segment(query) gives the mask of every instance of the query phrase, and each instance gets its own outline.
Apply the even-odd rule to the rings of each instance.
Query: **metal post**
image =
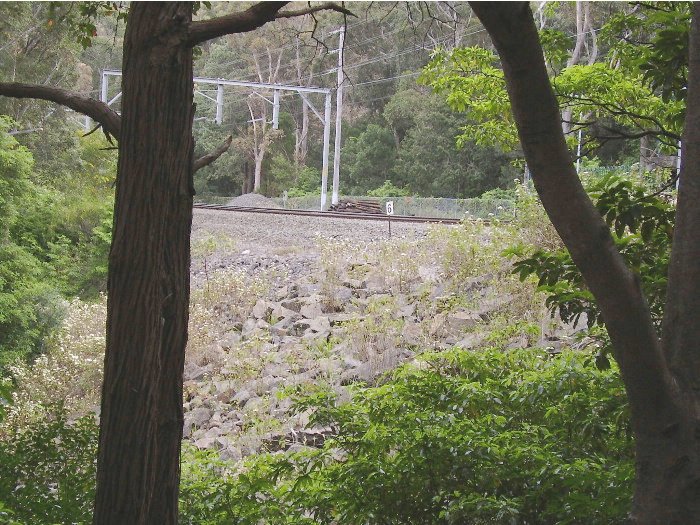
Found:
[[[327,196],[329,153],[330,131],[331,105],[331,94],[327,92],[325,99],[324,125],[323,144],[323,159],[322,170],[321,193],[321,210],[322,212],[325,208]]]
[[[274,90],[273,95],[273,108],[272,125],[273,129],[279,129],[279,120],[280,98],[280,94],[279,90]]]
[[[108,101],[108,75],[104,72],[102,73],[101,92],[101,96],[100,100],[103,102],[107,103]]]
[[[223,121],[223,97],[224,93],[223,88],[223,84],[218,84],[217,87],[216,110],[216,115],[215,120],[216,124],[221,125]]]
[[[344,25],[340,30],[338,57],[338,70],[336,100],[336,114],[335,137],[333,176],[332,204],[337,204],[339,197],[339,180],[340,158],[341,139],[342,117],[343,81],[344,81],[343,62],[343,52],[345,32]]]
[[[85,132],[89,132],[91,128],[91,120],[89,116],[85,116],[84,119],[84,130]]]

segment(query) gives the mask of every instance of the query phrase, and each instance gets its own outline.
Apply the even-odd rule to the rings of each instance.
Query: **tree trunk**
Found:
[[[261,145],[261,149],[256,153],[254,163],[254,178],[253,193],[259,193],[260,191],[262,176],[262,164],[264,157],[265,150]]]
[[[296,163],[298,167],[305,165],[306,158],[308,153],[309,116],[309,108],[305,101],[302,101],[302,124],[299,149],[299,155],[297,156]]]
[[[700,307],[700,208],[696,205],[700,195],[700,100],[694,88],[700,81],[700,45],[697,40],[700,9],[695,3],[692,34],[690,77],[684,151],[684,182],[679,194],[678,219],[674,241],[664,333],[664,352],[657,336],[637,277],[625,265],[612,241],[609,229],[591,203],[578,179],[565,143],[556,100],[549,81],[535,24],[528,3],[473,2],[472,8],[491,36],[500,56],[521,144],[537,190],[544,207],[599,305],[611,340],[628,396],[636,449],[636,482],[631,521],[636,524],[661,525],[698,523],[700,512],[700,421],[698,392],[700,373],[700,324],[696,322]],[[673,376],[668,364],[674,364]]]
[[[192,7],[188,2],[166,3],[135,2],[131,7],[124,43],[122,118],[117,180],[113,240],[109,258],[107,340],[101,414],[96,503],[93,523],[101,525],[176,524],[177,518],[180,448],[183,422],[182,379],[188,317],[189,287],[189,239],[192,219],[193,117],[192,51],[186,40]]]

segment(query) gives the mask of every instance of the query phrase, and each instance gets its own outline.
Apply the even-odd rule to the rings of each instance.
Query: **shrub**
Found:
[[[50,406],[58,401],[71,417],[88,413],[98,407],[104,357],[106,310],[104,297],[100,303],[86,304],[76,300],[69,304],[63,326],[49,342],[47,352],[36,359],[33,364],[19,364],[9,368],[16,385],[6,419],[0,426],[0,431],[25,429],[50,416]]]
[[[236,523],[408,524],[493,523],[511,524],[622,523],[630,501],[633,476],[633,453],[624,392],[616,372],[597,370],[586,363],[583,355],[570,353],[551,359],[533,350],[506,352],[492,349],[481,352],[454,350],[426,355],[419,366],[404,366],[382,387],[358,389],[350,403],[336,404],[333,393],[320,389],[297,400],[297,410],[314,410],[310,424],[334,429],[335,434],[321,449],[277,455],[261,455],[250,460],[245,471],[231,478],[231,493],[241,517]],[[281,522],[269,519],[275,515],[286,516]]]
[[[27,429],[15,431],[0,441],[0,519],[0,523],[13,523],[10,517],[20,523],[40,525],[69,524],[86,524],[92,522],[92,507],[95,490],[96,458],[98,431],[94,417],[87,416],[69,424],[65,410],[55,407],[51,411],[53,417],[38,421]]]
[[[375,189],[368,191],[367,194],[368,196],[379,197],[397,197],[406,196],[410,195],[410,191],[404,188],[399,187],[394,185],[390,180],[385,180],[383,184]]]

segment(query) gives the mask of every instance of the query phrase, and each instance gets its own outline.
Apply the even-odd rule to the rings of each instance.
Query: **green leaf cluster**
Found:
[[[94,139],[83,142],[77,150],[74,169],[54,173],[52,180],[37,171],[32,153],[7,132],[12,123],[6,118],[0,118],[0,249],[0,370],[16,359],[28,358],[42,352],[44,341],[60,322],[64,309],[62,297],[75,295],[92,296],[105,287],[107,255],[111,240],[112,210],[110,183],[113,173]]]
[[[648,300],[654,323],[660,329],[664,307],[668,267],[675,213],[675,207],[660,194],[650,193],[649,186],[614,173],[610,173],[589,185],[588,191],[598,210],[613,231],[613,239],[627,265],[639,276],[642,289]],[[514,272],[523,280],[534,275],[538,280],[538,289],[547,295],[546,304],[553,315],[558,315],[563,321],[577,323],[584,314],[588,327],[603,326],[601,313],[595,300],[583,281],[583,277],[566,249],[554,250],[539,249],[527,256],[527,248],[519,246],[509,249],[506,253],[520,258],[514,264]]]
[[[95,486],[97,441],[98,429],[93,416],[87,416],[69,424],[65,412],[59,408],[52,411],[54,419],[41,421],[21,432],[15,432],[0,439],[0,500],[5,506],[4,511],[17,523],[43,525],[53,525],[59,523],[90,523]],[[0,506],[0,523],[9,523],[3,519],[3,510]]]
[[[466,122],[461,128],[463,133],[458,139],[458,144],[470,141],[483,146],[496,146],[507,151],[514,149],[519,142],[505,85],[505,80],[496,55],[489,50],[477,46],[465,48],[456,48],[450,51],[441,49],[434,53],[432,60],[423,70],[418,82],[428,85],[437,93],[443,95],[451,109],[464,115]]]
[[[474,352],[458,349],[425,355],[420,366],[404,366],[378,388],[355,388],[352,401],[340,403],[333,392],[319,387],[295,399],[298,411],[312,411],[310,426],[329,430],[331,434],[320,449],[253,456],[239,471],[228,473],[226,485],[216,484],[208,495],[202,494],[200,500],[225,499],[230,510],[217,521],[203,523],[274,524],[437,524],[470,523],[610,524],[623,523],[631,496],[633,453],[624,391],[615,370],[600,371],[587,365],[585,356],[568,352],[553,359],[533,350],[504,352],[500,348]]]

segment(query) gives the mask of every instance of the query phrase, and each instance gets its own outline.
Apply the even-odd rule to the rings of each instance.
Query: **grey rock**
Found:
[[[333,293],[333,297],[334,301],[343,305],[347,303],[352,299],[353,295],[353,290],[345,286],[343,286],[335,289]]]
[[[220,455],[221,458],[226,461],[237,461],[241,460],[243,456],[241,452],[238,448],[232,446],[228,446],[227,448],[221,450]]]
[[[482,320],[479,314],[463,311],[458,311],[447,314],[446,322],[448,329],[451,333],[460,333],[475,327]]]
[[[320,304],[307,304],[302,307],[300,312],[303,317],[307,319],[313,319],[323,314],[323,310]]]
[[[429,330],[429,334],[434,337],[443,335],[445,330],[446,318],[446,314],[440,313],[434,316],[430,323]]]
[[[192,381],[197,380],[203,378],[206,372],[205,369],[195,364],[190,362],[186,362],[184,368],[184,373],[183,377],[185,381]]]
[[[207,449],[212,448],[215,441],[215,437],[204,437],[199,439],[198,439],[193,443],[197,448],[202,449]]]
[[[478,347],[486,339],[487,335],[482,333],[470,333],[463,338],[459,340],[454,345],[465,349],[470,349]]]
[[[284,301],[281,302],[281,306],[294,312],[299,313],[301,309],[303,303],[297,298],[296,298]]]
[[[321,333],[330,333],[331,326],[329,318],[324,316],[320,316],[315,318],[308,320],[308,329],[314,332]]]
[[[237,392],[232,399],[232,401],[242,407],[250,400],[253,395],[249,390],[244,389]]]
[[[266,320],[270,319],[271,315],[274,310],[276,305],[267,301],[263,299],[259,299],[254,306],[251,313],[255,319],[261,319]]]
[[[199,407],[191,411],[185,415],[185,422],[186,426],[202,427],[204,423],[208,422],[211,416],[211,411],[207,408],[203,407]]]
[[[420,324],[411,322],[406,322],[403,327],[401,335],[407,345],[418,346],[424,344],[425,340],[425,336],[423,332],[423,329]]]
[[[357,279],[347,278],[342,281],[342,285],[347,288],[355,290],[365,288],[366,284],[366,283]]]

